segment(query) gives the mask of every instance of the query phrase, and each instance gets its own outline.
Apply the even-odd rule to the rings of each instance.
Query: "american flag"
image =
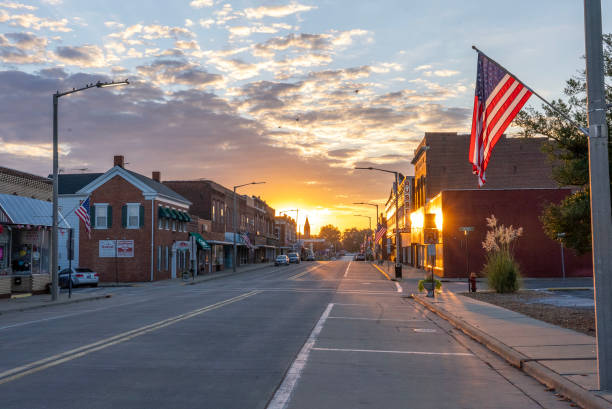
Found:
[[[387,228],[383,226],[380,226],[378,231],[376,232],[375,239],[374,238],[375,243],[379,243],[377,242],[386,234],[387,230]]]
[[[244,233],[241,235],[244,242],[249,249],[254,249],[254,247],[250,241],[247,234],[245,233]]]
[[[91,232],[90,209],[90,197],[83,201],[80,205],[75,211],[76,214],[79,218],[84,224],[90,239],[91,237]]]
[[[485,172],[490,159],[493,148],[501,136],[532,94],[528,88],[498,65],[479,52],[477,66],[477,75],[469,156],[469,160],[473,167],[473,173],[478,175],[480,187],[486,182]]]

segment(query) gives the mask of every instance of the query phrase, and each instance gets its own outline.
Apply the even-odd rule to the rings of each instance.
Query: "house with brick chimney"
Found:
[[[100,282],[124,282],[153,281],[174,278],[189,269],[189,236],[187,225],[191,220],[188,211],[191,202],[164,184],[160,183],[160,172],[153,172],[151,178],[126,169],[123,155],[114,156],[114,166],[77,190],[72,194],[81,198],[90,198],[91,235],[88,234],[82,221],[78,225],[78,266],[90,268],[100,274]]]

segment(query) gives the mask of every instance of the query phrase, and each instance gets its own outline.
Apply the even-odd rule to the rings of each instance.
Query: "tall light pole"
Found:
[[[59,186],[58,179],[58,103],[60,97],[78,92],[92,88],[103,88],[130,84],[127,79],[124,81],[114,82],[102,82],[92,83],[78,89],[74,88],[71,90],[63,92],[56,91],[53,95],[53,187],[52,222],[51,277],[51,292],[52,300],[55,301],[59,298],[58,275],[58,260],[59,256],[58,249],[58,188]]]
[[[300,239],[299,220],[298,222],[299,216],[299,209],[295,208],[297,209],[292,209],[281,211],[280,214],[296,211],[296,223],[297,237],[297,241],[299,248],[298,247],[298,252],[301,258],[301,248]]]
[[[233,186],[233,234],[233,272],[236,272],[237,256],[237,245],[236,241],[237,227],[237,198],[236,191],[238,188],[250,185],[263,184],[267,182],[249,182],[249,183]]]
[[[372,220],[371,216],[363,215],[356,214],[355,217],[367,217],[369,220],[369,226],[370,236],[372,232],[372,225],[371,220]],[[371,246],[372,248],[373,246],[373,240]],[[373,250],[371,247],[371,249],[373,255]]]
[[[375,227],[378,231],[378,223],[379,217],[378,208],[378,204],[369,203],[365,202],[354,202],[353,204],[365,205],[374,206],[376,207],[376,223]],[[372,239],[372,245],[373,251],[372,254],[375,259],[376,259],[375,251],[374,250],[375,249],[374,236]],[[372,235],[375,236],[375,234]]]
[[[612,391],[612,258],[609,251],[612,246],[612,224],[608,149],[609,135],[606,119],[607,106],[605,96],[601,0],[584,0],[584,13],[585,35],[587,110],[589,130],[588,146],[589,156],[590,196],[593,269],[594,277],[597,349],[599,390]]]
[[[400,261],[400,236],[398,216],[398,201],[399,179],[399,172],[382,169],[371,167],[357,167],[354,169],[367,170],[374,170],[394,174],[395,178],[394,194],[395,196],[395,219],[396,241],[396,251],[395,274],[395,279],[402,279],[402,265]]]

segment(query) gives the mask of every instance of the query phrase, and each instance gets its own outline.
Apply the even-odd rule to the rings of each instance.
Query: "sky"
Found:
[[[128,169],[150,176],[152,171],[161,171],[162,180],[212,179],[228,187],[258,180],[267,183],[241,188],[240,193],[260,196],[278,211],[299,208],[299,225],[308,216],[314,234],[328,222],[341,228],[368,227],[368,219],[354,214],[375,216],[374,208],[352,204],[365,201],[384,205],[391,189],[392,175],[352,169],[356,166],[374,166],[414,174],[410,161],[424,132],[447,131],[466,133],[470,130],[476,63],[475,44],[546,98],[561,98],[566,79],[584,68],[583,2],[566,0],[508,1],[401,0],[245,1],[194,0],[156,1],[105,1],[51,0],[24,2],[0,0],[0,165],[45,176],[52,171],[52,94],[94,82],[129,79],[130,86],[101,89],[95,88],[59,99],[60,171],[67,173],[107,171],[112,165],[113,155],[124,154]],[[612,5],[603,1],[603,32],[612,32]],[[533,97],[528,104],[539,107],[541,103]]]

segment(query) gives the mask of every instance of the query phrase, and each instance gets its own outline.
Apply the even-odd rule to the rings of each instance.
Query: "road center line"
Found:
[[[401,354],[414,355],[425,355],[448,356],[473,356],[473,353],[463,353],[441,352],[412,351],[405,351],[383,350],[352,349],[326,348],[315,347],[311,350],[321,351],[342,352],[353,352],[376,353]]]
[[[287,279],[291,280],[295,280],[318,268],[323,265],[317,265],[315,266],[310,268],[305,271],[292,276]]]
[[[89,344],[24,365],[0,373],[0,384],[7,383],[20,378],[60,364],[111,346],[117,344],[122,343],[134,338],[204,313],[258,294],[260,291],[252,291],[247,293],[195,310],[129,331]]]
[[[352,261],[353,260],[349,261],[349,263],[346,269],[344,274],[344,278],[346,278],[348,275],[349,269],[351,265]]]
[[[266,409],[282,409],[286,408],[292,393],[300,378],[309,356],[310,351],[312,350],[317,338],[321,331],[334,305],[333,303],[330,303],[322,314],[307,340],[289,369],[282,382]]]
[[[371,265],[374,267],[381,273],[389,280],[391,280],[391,279],[388,274],[379,267],[376,265],[372,263]]]

